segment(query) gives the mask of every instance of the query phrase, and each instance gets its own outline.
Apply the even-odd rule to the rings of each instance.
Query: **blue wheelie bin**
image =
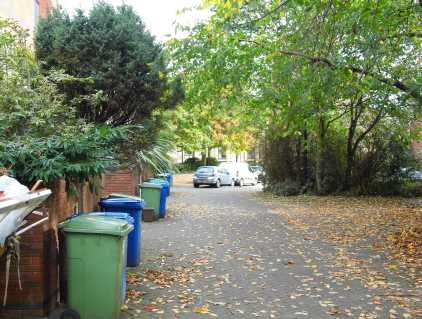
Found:
[[[166,214],[166,206],[167,198],[169,195],[169,184],[166,180],[154,178],[152,179],[148,179],[147,182],[155,184],[162,185],[160,197],[160,203],[159,216],[160,218],[164,218]]]
[[[170,171],[169,172],[158,175],[159,178],[162,179],[166,179],[169,184],[169,193],[170,195],[171,188],[173,185],[173,177],[174,173]]]
[[[171,188],[173,185],[175,172],[173,171],[168,171],[167,174],[167,179],[170,185]]]
[[[144,202],[142,199],[136,200],[138,199],[122,198],[110,198],[102,200],[99,203],[102,209],[106,212],[119,212],[128,213],[134,220],[134,230],[129,234],[128,238],[127,261],[127,266],[131,267],[135,267],[139,265],[140,261],[141,251],[141,239],[142,217],[142,210],[144,206]]]
[[[124,220],[133,225],[134,224],[134,220],[128,213],[114,212],[91,212],[93,213],[89,213],[89,215],[94,216],[98,216],[112,218],[117,219]],[[126,303],[125,302],[126,294],[127,281],[126,283],[126,272],[127,274],[126,268],[126,264],[123,271],[122,286],[122,304]],[[126,256],[125,260],[127,265],[127,247],[125,252]]]

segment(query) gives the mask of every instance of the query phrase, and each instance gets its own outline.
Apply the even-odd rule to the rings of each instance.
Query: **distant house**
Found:
[[[40,17],[46,17],[52,9],[58,5],[58,0],[0,0],[0,17],[14,20],[18,22],[23,28],[28,30],[31,43],[34,33],[35,29]]]
[[[210,150],[210,155],[214,158],[221,162],[258,162],[260,159],[260,154],[258,146],[257,148],[253,149],[249,151],[243,151],[237,154],[229,150],[222,148],[214,148]],[[172,157],[176,163],[182,163],[187,159],[192,157],[196,157],[200,159],[202,157],[201,152],[195,152],[191,153],[182,151],[181,149],[177,151],[173,152]]]

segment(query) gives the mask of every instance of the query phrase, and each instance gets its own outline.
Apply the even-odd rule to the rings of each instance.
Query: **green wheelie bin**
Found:
[[[125,264],[127,241],[127,234],[133,230],[133,226],[125,221],[103,217],[84,215],[79,215],[60,224],[59,227],[65,232],[66,244],[67,303],[68,307],[78,312],[82,319],[119,319],[121,310],[122,278]]]
[[[140,185],[141,195],[140,193],[141,197],[145,202],[145,207],[153,208],[154,210],[154,215],[155,219],[159,219],[160,207],[161,193],[162,185],[148,182],[145,182]]]

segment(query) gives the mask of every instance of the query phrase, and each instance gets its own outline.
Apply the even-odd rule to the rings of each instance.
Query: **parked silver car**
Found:
[[[196,189],[201,185],[210,185],[218,188],[223,185],[234,185],[234,182],[231,177],[229,173],[226,169],[215,166],[200,166],[197,170],[193,177],[193,184]]]

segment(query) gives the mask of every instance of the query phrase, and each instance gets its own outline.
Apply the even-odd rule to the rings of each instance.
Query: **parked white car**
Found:
[[[200,166],[197,170],[193,176],[193,184],[196,189],[201,185],[210,185],[218,188],[223,185],[235,185],[231,177],[229,172],[224,168],[215,166]]]
[[[248,163],[242,162],[224,162],[218,166],[227,170],[230,174],[231,179],[233,180],[235,185],[242,186],[247,184],[252,185],[256,185],[258,182],[258,178],[256,174],[251,170]]]

